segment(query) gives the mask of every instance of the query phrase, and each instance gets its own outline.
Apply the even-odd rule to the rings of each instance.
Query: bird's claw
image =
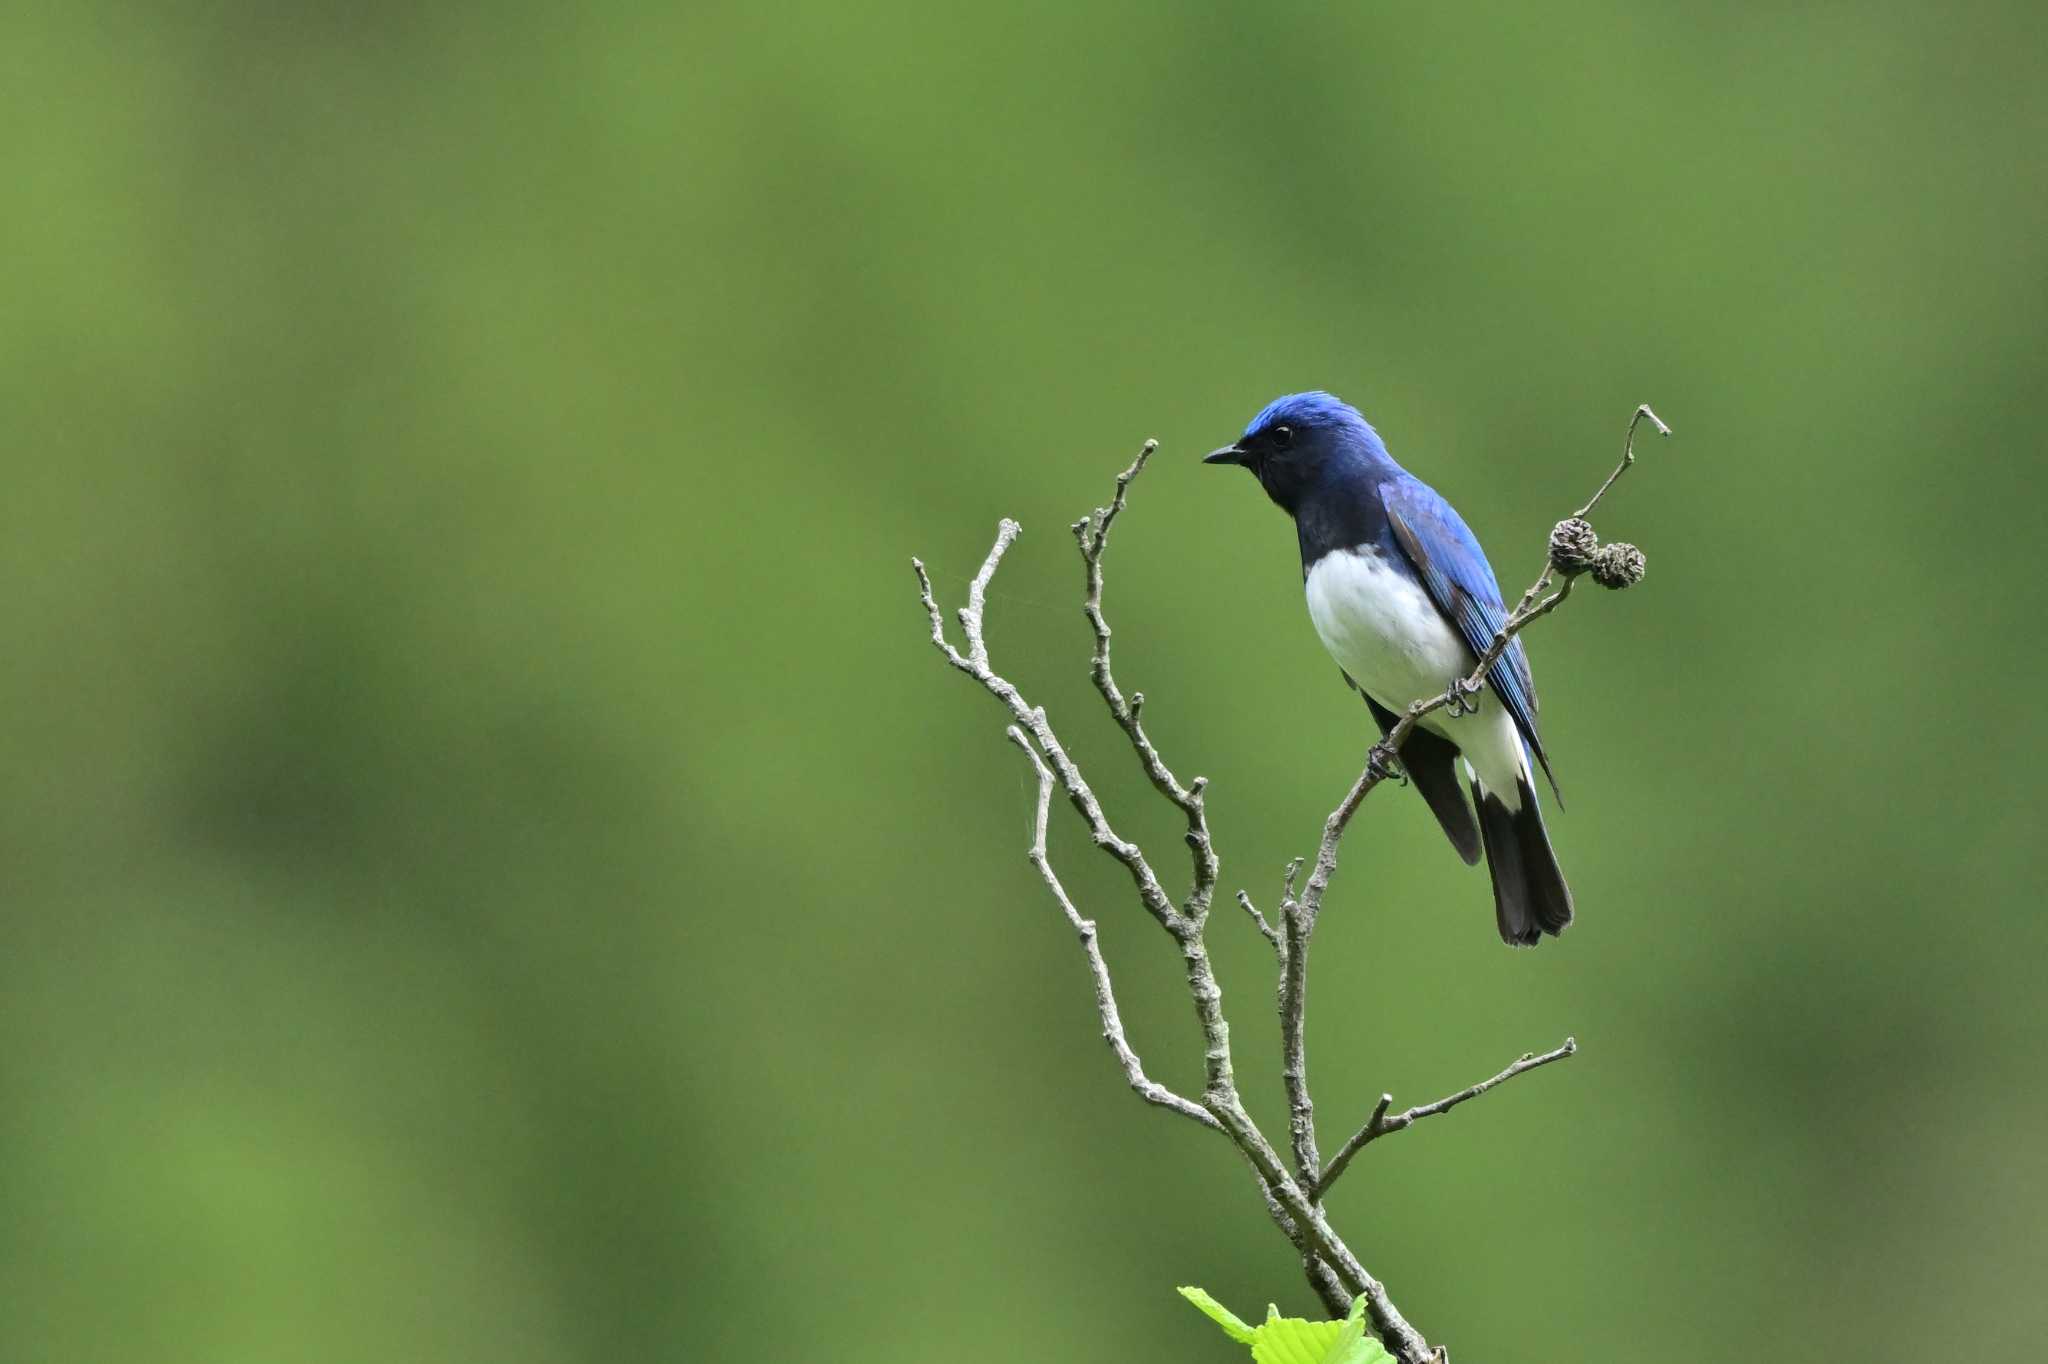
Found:
[[[1452,718],[1477,714],[1479,710],[1478,697],[1484,689],[1484,684],[1474,684],[1462,676],[1451,679],[1445,692],[1449,714]]]
[[[1400,767],[1398,755],[1391,745],[1384,740],[1372,744],[1366,759],[1367,770],[1377,780],[1393,780],[1405,785],[1408,779]]]

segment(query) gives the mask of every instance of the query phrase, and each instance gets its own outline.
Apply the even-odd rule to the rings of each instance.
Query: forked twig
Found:
[[[1213,1128],[1221,1128],[1213,1114],[1148,1077],[1127,1038],[1116,1001],[1111,975],[1099,945],[1096,924],[1080,915],[1051,864],[1047,852],[1049,813],[1056,777],[1020,729],[1013,724],[1005,731],[1010,740],[1026,754],[1036,774],[1038,784],[1033,840],[1026,856],[1038,871],[1079,939],[1089,967],[1105,1041],[1109,1044],[1132,1089],[1147,1101]]]
[[[1407,1128],[1423,1118],[1439,1115],[1523,1073],[1576,1054],[1578,1049],[1575,1039],[1568,1037],[1561,1046],[1541,1054],[1527,1053],[1499,1073],[1435,1102],[1418,1106],[1389,1117],[1392,1095],[1383,1093],[1366,1123],[1343,1144],[1314,1185],[1313,1194],[1319,1200],[1326,1195],[1360,1149],[1378,1138]]]

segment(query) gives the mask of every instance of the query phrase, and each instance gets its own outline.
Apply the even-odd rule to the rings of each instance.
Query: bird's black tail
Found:
[[[1526,773],[1518,778],[1519,810],[1510,811],[1501,799],[1474,783],[1472,791],[1495,897],[1498,927],[1503,940],[1511,945],[1535,945],[1543,933],[1558,935],[1573,919],[1572,899],[1548,838],[1534,790]]]

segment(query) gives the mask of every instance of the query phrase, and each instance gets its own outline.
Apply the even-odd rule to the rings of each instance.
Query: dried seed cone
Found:
[[[1548,545],[1550,563],[1558,570],[1569,575],[1575,575],[1591,568],[1598,544],[1594,529],[1587,521],[1577,518],[1569,518],[1557,523],[1550,535]]]
[[[1644,554],[1634,545],[1623,542],[1613,542],[1599,548],[1591,558],[1591,574],[1596,582],[1609,589],[1622,589],[1641,582],[1647,565]]]

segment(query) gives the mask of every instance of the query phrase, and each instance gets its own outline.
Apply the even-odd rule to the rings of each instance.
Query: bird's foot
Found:
[[[1408,778],[1400,767],[1398,755],[1393,747],[1383,739],[1371,746],[1365,763],[1367,770],[1376,780],[1394,780],[1406,786]]]
[[[1449,714],[1452,718],[1477,714],[1479,710],[1478,696],[1484,691],[1484,683],[1474,684],[1462,677],[1454,677],[1447,686],[1445,692]]]

